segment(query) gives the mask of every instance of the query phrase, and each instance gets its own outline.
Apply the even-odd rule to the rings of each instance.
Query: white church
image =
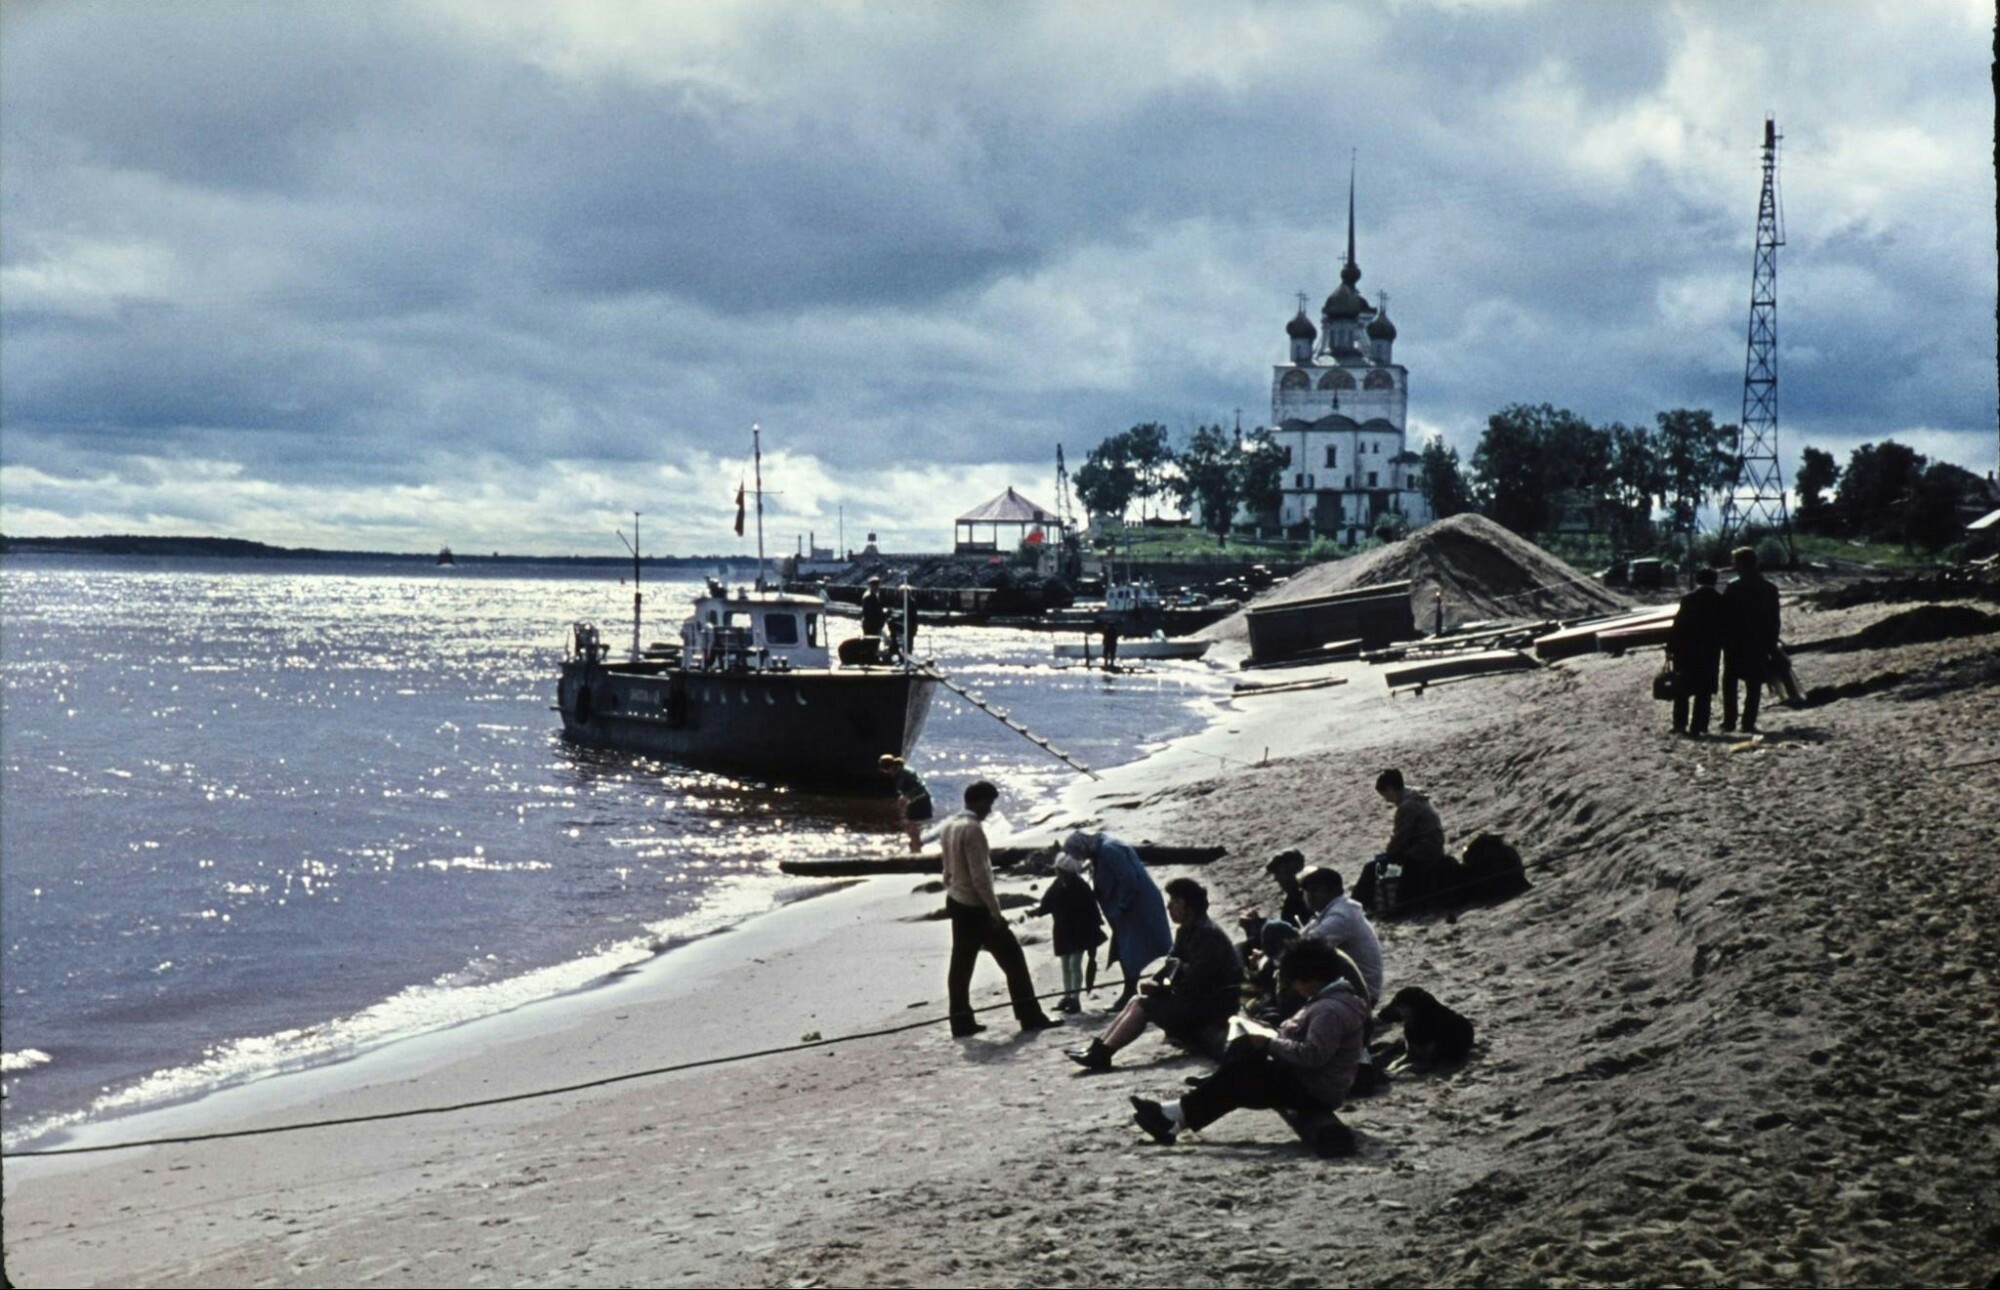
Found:
[[[1419,456],[1407,442],[1408,370],[1392,358],[1397,332],[1385,309],[1375,309],[1356,287],[1362,275],[1355,258],[1354,195],[1351,177],[1346,261],[1340,272],[1340,285],[1325,299],[1317,329],[1305,311],[1306,296],[1300,295],[1298,313],[1288,322],[1289,361],[1273,368],[1270,432],[1287,454],[1278,521],[1287,528],[1309,523],[1312,531],[1351,544],[1369,537],[1385,514],[1399,513],[1410,529],[1431,521],[1430,507],[1420,487]]]

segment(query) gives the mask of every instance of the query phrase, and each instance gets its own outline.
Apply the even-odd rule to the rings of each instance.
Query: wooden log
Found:
[[[1546,661],[1570,657],[1595,651],[1598,635],[1604,631],[1632,627],[1661,620],[1671,621],[1676,614],[1678,605],[1647,609],[1606,619],[1587,620],[1537,638],[1534,642],[1535,656]]]
[[[1493,650],[1420,660],[1384,669],[1385,683],[1392,689],[1407,686],[1418,686],[1449,679],[1533,669],[1539,666],[1536,661],[1520,651],[1508,650]]]
[[[1634,626],[1603,631],[1597,635],[1597,647],[1600,652],[1614,656],[1623,654],[1626,650],[1639,647],[1666,644],[1672,633],[1675,619],[1669,618]]]

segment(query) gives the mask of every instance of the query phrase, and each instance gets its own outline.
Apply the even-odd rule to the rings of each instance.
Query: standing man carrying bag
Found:
[[[991,954],[1005,975],[1017,1020],[1025,1033],[1060,1025],[1041,1010],[1022,948],[1003,917],[994,888],[989,846],[982,825],[998,797],[998,787],[981,779],[963,790],[966,809],[946,822],[941,837],[946,905],[953,936],[947,978],[951,1030],[955,1037],[968,1037],[986,1028],[975,1019],[969,1000],[970,981],[977,956],[982,949]]]

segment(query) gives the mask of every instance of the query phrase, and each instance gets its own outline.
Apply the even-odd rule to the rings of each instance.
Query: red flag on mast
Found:
[[[744,532],[745,520],[745,487],[740,480],[736,498],[736,513],[734,525],[734,530],[737,536],[742,536]]]

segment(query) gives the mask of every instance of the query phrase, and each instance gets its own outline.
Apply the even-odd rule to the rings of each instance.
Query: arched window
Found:
[[[1364,379],[1364,387],[1372,390],[1379,389],[1393,389],[1395,385],[1394,377],[1391,373],[1377,369],[1369,372]]]
[[[1336,370],[1328,373],[1322,378],[1318,387],[1323,390],[1351,390],[1355,388],[1355,382],[1351,375],[1343,371]]]
[[[1310,378],[1304,371],[1293,369],[1285,373],[1280,380],[1280,388],[1286,390],[1310,389]]]

